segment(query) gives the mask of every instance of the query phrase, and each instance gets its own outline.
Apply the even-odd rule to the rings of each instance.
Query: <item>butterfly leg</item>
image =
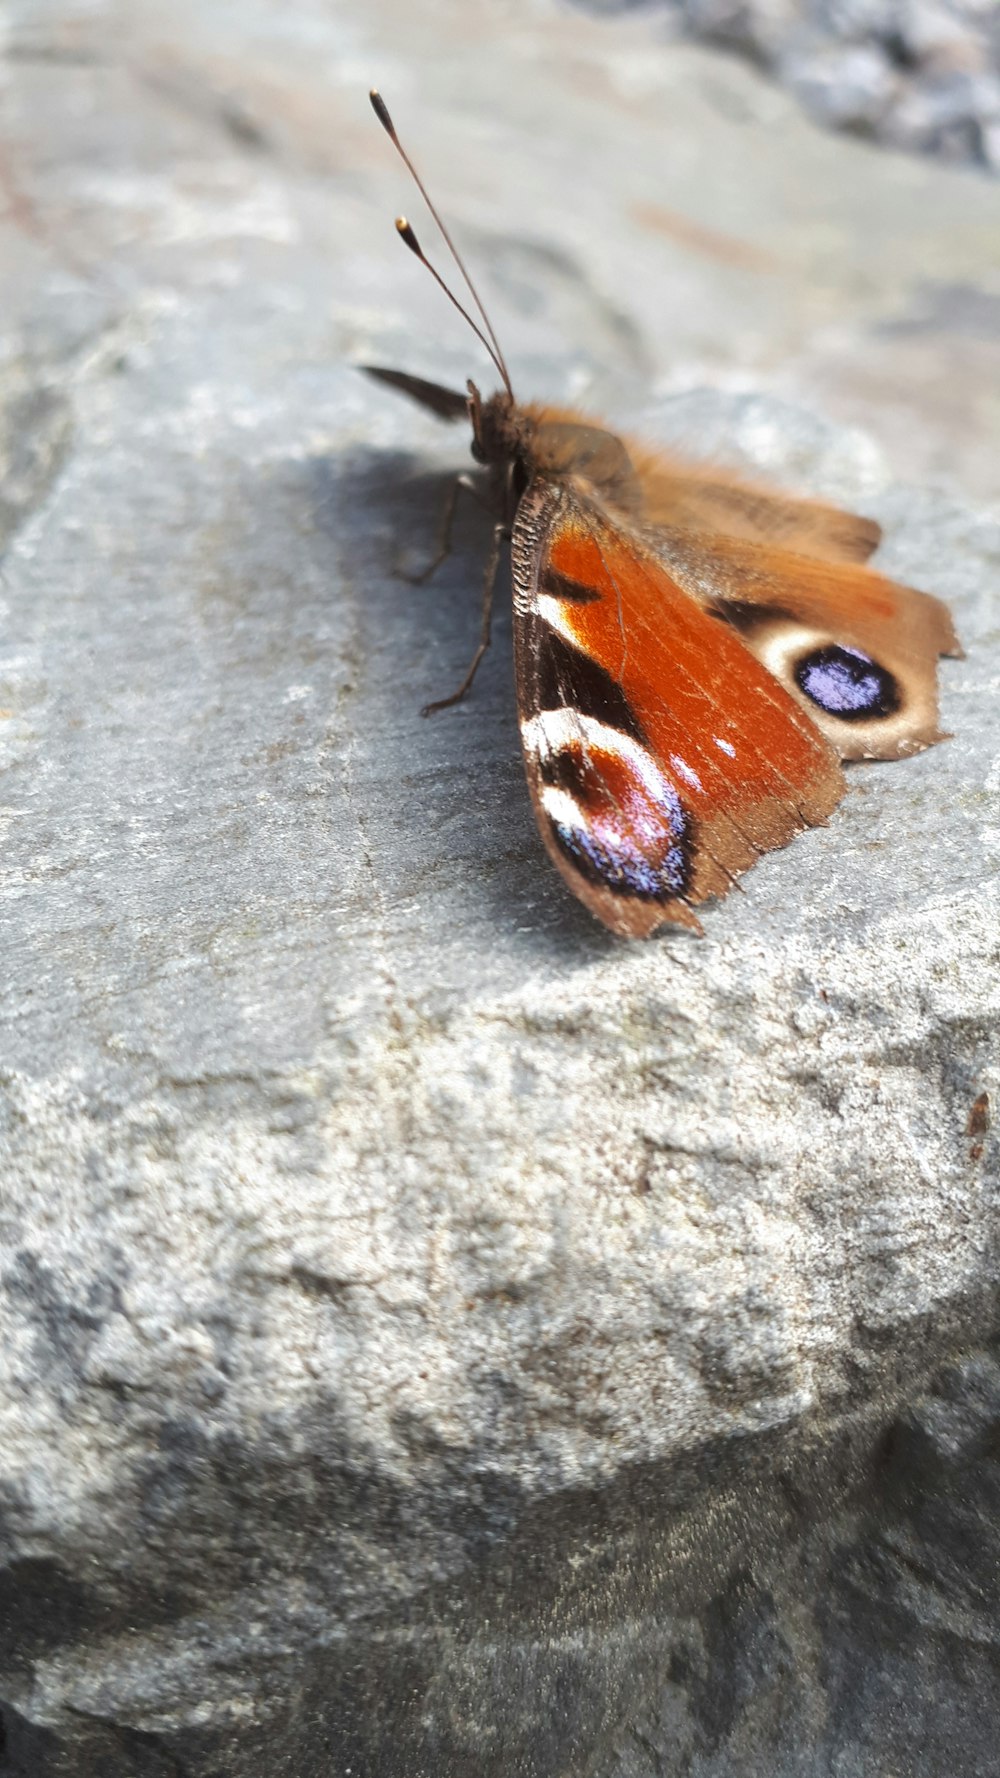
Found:
[[[494,524],[490,551],[484,577],[480,640],[465,677],[457,690],[450,696],[430,703],[423,707],[421,714],[426,717],[462,701],[470,689],[481,661],[490,644],[493,600],[502,542],[508,533],[507,525],[503,520]]]
[[[450,485],[442,510],[438,528],[435,553],[425,568],[414,574],[399,570],[400,577],[413,585],[424,585],[451,553],[454,521],[460,492],[464,491],[473,495],[480,504],[484,504],[479,487],[470,475],[463,473],[456,477]]]

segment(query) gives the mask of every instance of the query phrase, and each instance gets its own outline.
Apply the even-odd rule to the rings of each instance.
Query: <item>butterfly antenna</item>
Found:
[[[486,329],[486,334],[459,301],[425,255],[410,224],[403,216],[397,219],[396,228],[404,242],[430,272],[449,299],[463,316],[484,345],[497,368],[508,394],[513,398],[512,385],[500,345],[486,310],[461,256],[428,193],[420,176],[398,137],[389,112],[378,90],[374,88],[370,92],[370,100],[376,115],[403,161],[420,192],[474,301]]]
[[[403,241],[430,273],[448,298],[470,326],[484,345],[510,393],[510,387],[505,366],[491,342],[473,318],[457,298],[425,254],[410,223],[403,217],[397,217],[395,224],[398,233]]]

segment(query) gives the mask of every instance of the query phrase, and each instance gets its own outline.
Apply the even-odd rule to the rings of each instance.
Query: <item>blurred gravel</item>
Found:
[[[747,53],[791,89],[817,122],[881,141],[898,148],[976,164],[1000,174],[1000,9],[995,0],[664,0],[679,30]]]

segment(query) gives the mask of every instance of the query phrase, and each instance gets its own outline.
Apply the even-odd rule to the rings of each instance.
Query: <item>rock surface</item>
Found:
[[[525,0],[496,17],[465,5],[109,4],[13,6],[9,11],[2,123],[0,451],[3,899],[0,1489],[2,1778],[550,1778],[993,1775],[997,1740],[998,1156],[980,1096],[999,1090],[998,1015],[1000,330],[994,190],[975,176],[820,136],[751,71],[663,41],[652,16],[598,21]],[[366,105],[376,78],[478,269],[521,389],[572,398],[663,438],[860,506],[885,523],[884,564],[952,600],[969,656],[942,669],[948,745],[897,767],[859,771],[834,822],[759,865],[696,944],[682,936],[631,948],[599,931],[554,880],[535,837],[517,756],[506,620],[469,706],[427,724],[417,709],[460,675],[473,634],[482,531],[472,516],[433,588],[411,589],[392,572],[398,553],[424,554],[462,440],[357,377],[351,358],[394,363],[459,384],[481,359],[390,227],[412,195]]]
[[[800,99],[808,113],[819,122],[914,151],[977,164],[995,174],[1000,172],[1000,8],[991,0],[666,0],[666,22],[700,38],[738,49],[766,67]],[[609,0],[590,0],[601,11]]]

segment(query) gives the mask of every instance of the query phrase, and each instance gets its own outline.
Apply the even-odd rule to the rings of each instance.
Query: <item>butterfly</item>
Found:
[[[421,192],[477,308],[482,328],[427,259],[410,224],[400,216],[396,230],[479,336],[501,378],[502,389],[485,400],[471,379],[464,394],[394,369],[361,367],[447,421],[469,418],[474,459],[489,470],[497,519],[486,579],[481,640],[462,686],[427,712],[464,698],[488,643],[492,593],[501,543],[510,540],[518,717],[528,785],[542,842],[565,882],[596,917],[617,934],[644,938],[666,922],[701,932],[696,906],[727,893],[758,857],[827,819],[847,791],[841,761],[903,757],[945,738],[938,727],[937,658],[963,654],[947,609],[938,599],[875,573],[867,564],[881,537],[878,524],[817,501],[795,498],[639,444],[574,411],[517,401],[496,335],[462,260],[399,138],[382,97],[373,89],[372,105]],[[445,553],[460,477],[450,501],[435,567]]]

